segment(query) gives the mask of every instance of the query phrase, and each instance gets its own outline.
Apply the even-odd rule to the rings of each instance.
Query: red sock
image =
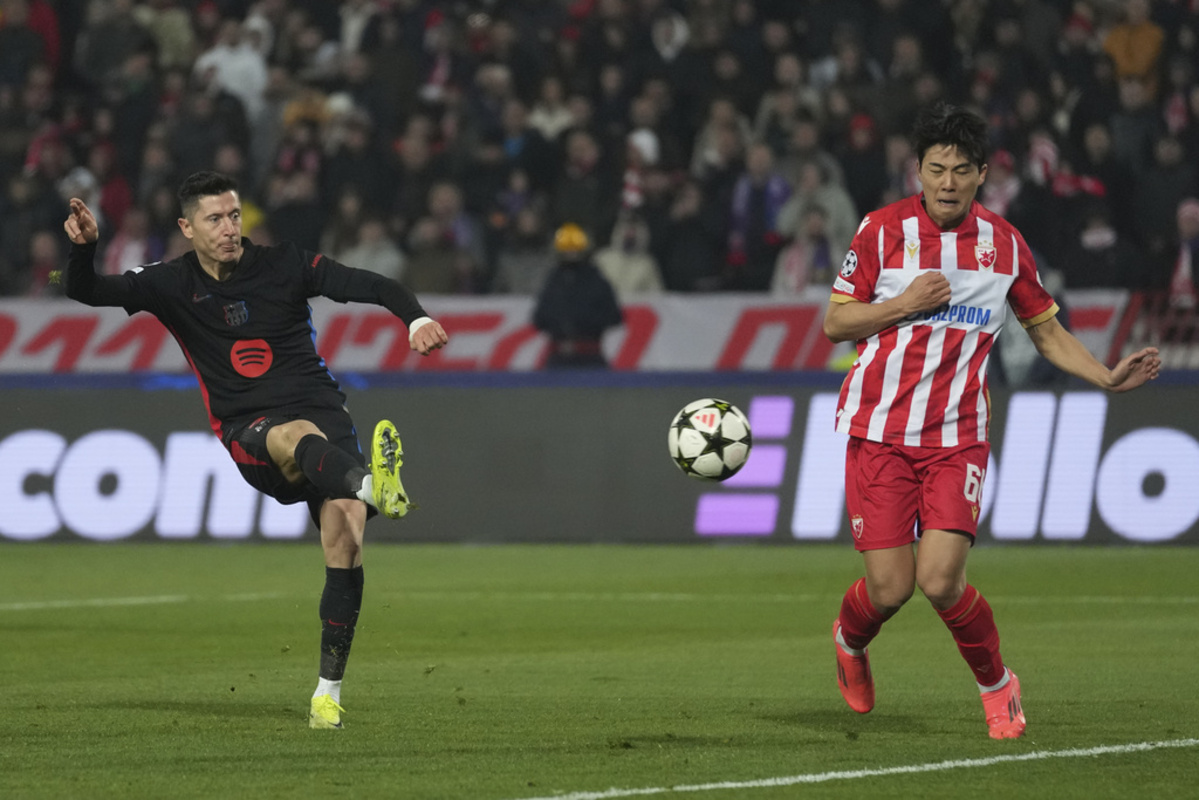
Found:
[[[999,634],[994,622],[992,610],[985,598],[972,586],[968,585],[959,602],[947,610],[938,612],[950,631],[961,653],[973,672],[978,683],[983,686],[994,685],[1003,678],[1004,667],[999,648]]]
[[[839,617],[842,638],[847,646],[853,649],[864,649],[877,634],[885,620],[873,606],[868,596],[865,579],[861,578],[848,588],[843,600]]]

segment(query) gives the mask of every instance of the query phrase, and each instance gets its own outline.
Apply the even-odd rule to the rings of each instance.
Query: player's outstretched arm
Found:
[[[1055,317],[1028,329],[1028,333],[1038,351],[1055,366],[1070,374],[1083,379],[1098,387],[1114,392],[1125,392],[1136,388],[1158,377],[1161,364],[1157,349],[1152,347],[1143,349],[1126,357],[1110,370],[1095,358],[1076,337],[1063,327]]]

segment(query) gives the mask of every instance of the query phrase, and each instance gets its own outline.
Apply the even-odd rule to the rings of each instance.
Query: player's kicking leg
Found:
[[[376,426],[372,440],[370,470],[370,476],[372,504],[385,516],[395,519],[405,516],[409,510],[416,507],[410,500],[400,479],[400,470],[403,452],[400,438],[394,424],[387,420],[382,420]]]

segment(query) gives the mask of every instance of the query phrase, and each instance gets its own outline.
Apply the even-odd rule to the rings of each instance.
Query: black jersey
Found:
[[[354,269],[286,242],[272,247],[258,246],[243,238],[243,255],[230,277],[219,282],[203,270],[194,251],[167,263],[154,263],[118,276],[97,276],[93,264],[96,245],[72,245],[67,274],[67,295],[91,306],[122,306],[130,314],[145,310],[157,316],[178,342],[198,380],[213,430],[222,438],[224,424],[265,412],[299,408],[341,408],[346,398],[317,351],[308,298],[321,295],[340,302],[356,301],[382,305],[408,324],[426,314],[415,297],[399,283],[369,271]]]

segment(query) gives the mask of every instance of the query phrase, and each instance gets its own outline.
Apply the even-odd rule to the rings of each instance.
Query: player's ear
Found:
[[[186,218],[180,217],[177,222],[182,233],[189,240],[193,238],[193,233],[190,221]]]
[[[979,172],[980,176],[979,185],[982,185],[985,181],[988,170],[988,165],[985,163],[981,165]]]

